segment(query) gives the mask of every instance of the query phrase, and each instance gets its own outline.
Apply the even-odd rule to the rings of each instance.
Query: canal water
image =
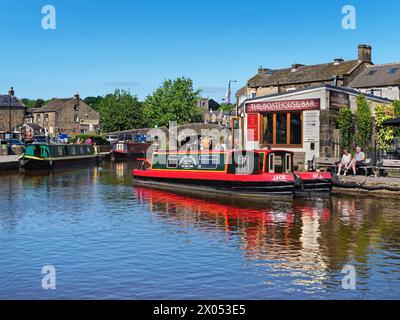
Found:
[[[51,173],[22,174],[17,172],[0,174],[0,299],[347,299],[400,298],[400,222],[399,201],[374,198],[340,197],[301,199],[290,201],[276,201],[260,206],[250,202],[242,203],[203,199],[132,186],[131,163],[111,162],[98,167],[77,168]],[[55,267],[55,290],[43,290],[42,285],[42,267],[47,265]]]

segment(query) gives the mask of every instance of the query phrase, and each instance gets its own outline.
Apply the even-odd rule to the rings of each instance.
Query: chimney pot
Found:
[[[361,63],[362,62],[372,63],[372,47],[368,45],[363,44],[359,44],[361,45],[358,45],[358,59]]]
[[[15,94],[14,88],[12,87],[11,87],[8,93],[10,96],[14,96]]]

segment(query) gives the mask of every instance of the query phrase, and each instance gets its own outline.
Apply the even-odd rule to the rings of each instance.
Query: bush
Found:
[[[371,111],[369,107],[367,99],[363,95],[359,95],[357,98],[356,122],[357,124],[357,145],[364,149],[368,149],[372,136],[372,128],[373,120]]]
[[[395,115],[394,105],[380,105],[376,107],[375,114],[375,118],[377,141],[380,150],[387,151],[390,149],[396,136],[396,128],[389,126],[383,126],[383,123],[388,120],[393,119]]]
[[[74,138],[70,138],[69,141],[70,142],[76,143],[79,137],[82,141],[84,141],[89,138],[91,139],[93,144],[99,145],[103,145],[108,144],[106,138],[100,135],[94,134],[80,134],[78,136],[77,134]]]
[[[352,146],[354,139],[354,129],[353,116],[351,111],[349,107],[345,107],[340,109],[339,114],[338,125],[339,123],[340,134],[341,148],[350,150]]]

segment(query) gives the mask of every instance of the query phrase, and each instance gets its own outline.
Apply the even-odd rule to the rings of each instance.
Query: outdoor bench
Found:
[[[387,159],[383,160],[380,166],[378,166],[378,175],[381,176],[396,177],[400,177],[399,173],[400,169],[400,160],[385,160]]]

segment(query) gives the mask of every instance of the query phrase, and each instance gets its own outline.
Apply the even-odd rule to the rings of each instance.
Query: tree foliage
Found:
[[[145,115],[148,122],[148,126],[155,127],[168,126],[170,121],[175,121],[179,124],[184,124],[202,121],[202,113],[198,103],[200,96],[200,90],[193,90],[193,80],[182,77],[174,80],[165,80],[162,86],[157,89],[154,93],[146,98],[144,110]]]
[[[138,101],[137,97],[129,92],[130,91],[116,89],[114,93],[108,94],[99,102],[98,108],[100,113],[102,126],[104,132],[109,132],[129,130],[143,127],[144,122],[143,119],[143,112],[142,103]]]
[[[32,99],[25,98],[21,99],[21,101],[28,109],[35,108],[39,108],[43,106],[46,102],[44,99]]]
[[[377,143],[380,150],[387,151],[390,149],[396,136],[396,128],[389,126],[384,126],[383,123],[388,120],[395,118],[395,108],[394,104],[392,105],[380,105],[376,107],[375,112],[375,117],[376,133]]]
[[[372,128],[373,120],[371,110],[369,109],[368,102],[363,95],[359,95],[356,100],[357,106],[356,115],[357,131],[356,135],[357,139],[357,145],[365,149],[369,147],[372,135]]]
[[[220,105],[219,111],[228,112],[234,112],[236,109],[236,105],[231,103],[229,104],[224,103]]]
[[[351,111],[349,107],[345,107],[340,109],[339,114],[339,119],[338,119],[341,141],[341,148],[343,149],[345,148],[350,150],[354,141],[354,125],[353,116]]]
[[[345,148],[350,150],[353,144],[354,140],[354,126],[353,115],[349,107],[344,107],[339,110],[339,121],[338,119],[341,141],[341,148],[343,149]]]
[[[99,106],[100,102],[104,99],[102,96],[93,97],[95,96],[89,96],[84,99],[84,102],[89,105],[89,106],[95,110],[99,110]]]

